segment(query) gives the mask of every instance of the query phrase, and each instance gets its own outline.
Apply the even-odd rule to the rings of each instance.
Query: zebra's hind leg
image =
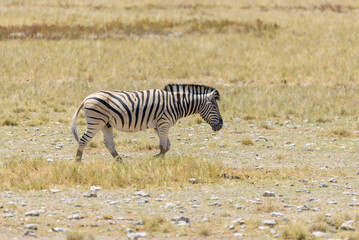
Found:
[[[86,131],[85,132],[79,140],[79,144],[76,156],[76,161],[80,162],[82,158],[83,151],[88,143],[96,134],[100,129],[91,127],[91,129],[88,124]]]
[[[160,146],[160,153],[155,155],[154,157],[162,157],[166,154],[165,153],[169,151],[170,147],[170,142],[168,138],[168,135],[169,127],[164,127],[159,129],[155,129],[156,132],[159,137],[160,141],[159,148]]]
[[[120,161],[122,160],[118,153],[117,152],[115,148],[113,132],[113,128],[108,124],[107,125],[103,127],[102,131],[104,136],[104,140],[106,148],[108,149],[111,154],[115,159],[116,161]]]

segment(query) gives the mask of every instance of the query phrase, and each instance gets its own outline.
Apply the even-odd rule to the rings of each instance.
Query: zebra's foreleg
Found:
[[[170,147],[170,142],[168,138],[168,135],[169,127],[165,126],[167,127],[158,128],[160,129],[155,129],[156,132],[159,137],[160,142],[159,145],[160,149],[160,153],[154,156],[155,157],[161,157],[165,155],[165,153],[169,151]]]
[[[102,130],[104,137],[104,142],[106,147],[114,158],[117,160],[115,161],[120,161],[122,160],[118,153],[117,152],[115,148],[113,132],[113,128],[111,126],[107,125],[102,129]]]

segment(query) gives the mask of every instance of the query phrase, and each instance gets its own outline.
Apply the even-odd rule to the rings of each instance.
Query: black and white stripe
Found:
[[[168,132],[170,127],[174,126],[178,119],[194,114],[199,114],[205,121],[211,125],[213,130],[217,131],[221,129],[223,122],[218,108],[217,101],[221,98],[219,93],[215,88],[200,85],[178,84],[169,84],[162,90],[155,89],[143,91],[102,91],[89,95],[82,103],[74,115],[71,124],[71,128],[75,138],[79,144],[76,159],[80,161],[85,147],[98,131],[102,130],[104,137],[106,146],[114,158],[120,159],[114,145],[113,132],[113,128],[123,131],[132,132],[140,131],[150,128],[154,128],[160,139],[160,153],[157,155],[164,155],[170,148],[170,143],[168,139]],[[87,123],[87,127],[86,131],[80,139],[77,134],[77,116],[83,106]]]

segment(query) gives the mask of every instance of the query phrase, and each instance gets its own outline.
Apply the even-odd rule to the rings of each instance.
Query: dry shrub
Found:
[[[305,240],[309,239],[310,234],[309,233],[306,229],[304,225],[300,223],[291,223],[284,228],[282,235],[283,239],[303,240]]]
[[[143,221],[143,225],[142,230],[144,230],[150,232],[160,232],[167,233],[171,231],[173,227],[172,226],[164,217],[156,215],[152,215],[148,216],[149,215],[145,216],[142,216],[141,219]]]
[[[242,140],[242,144],[245,146],[249,146],[254,145],[253,141],[248,137],[244,137]]]
[[[341,137],[350,137],[352,134],[351,130],[348,130],[344,127],[337,127],[335,128],[334,128],[330,131],[332,135],[338,136]]]

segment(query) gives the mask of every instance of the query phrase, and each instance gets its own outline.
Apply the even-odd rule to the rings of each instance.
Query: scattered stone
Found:
[[[238,209],[242,210],[246,208],[246,206],[244,205],[235,204],[234,206],[237,210]]]
[[[208,204],[208,206],[222,206],[222,204],[218,202],[213,202],[215,203]]]
[[[111,225],[115,225],[116,223],[116,221],[112,220],[107,220],[107,222]]]
[[[139,222],[134,222],[133,225],[138,226],[142,226],[143,225],[143,221],[137,221]]]
[[[5,213],[7,214],[3,214],[3,217],[7,219],[8,218],[14,217],[14,215],[10,213]]]
[[[328,186],[329,185],[323,183],[318,186],[321,188],[327,188]]]
[[[36,234],[32,231],[26,231],[23,236],[27,236],[36,237]]]
[[[90,187],[90,190],[93,191],[97,191],[101,190],[101,187],[93,185],[93,186]]]
[[[274,226],[278,223],[276,221],[271,219],[272,220],[265,220],[264,219],[263,224],[269,226]]]
[[[324,232],[318,231],[314,231],[316,232],[312,232],[312,235],[319,238],[323,238],[327,236],[326,235]]]
[[[176,207],[176,204],[169,202],[164,204],[166,205],[163,207],[168,208],[172,208]]]
[[[197,183],[197,180],[194,178],[190,178],[189,181],[190,183],[195,184]]]
[[[189,225],[190,221],[190,219],[186,217],[182,216],[179,216],[175,217],[172,219],[171,220],[172,223],[183,226],[185,225]]]
[[[332,183],[336,183],[337,181],[333,178],[331,178],[328,182]]]
[[[352,225],[352,221],[347,221],[343,223],[342,223],[340,227],[341,230],[350,231],[355,231],[355,227],[353,226]]]
[[[147,233],[145,232],[133,232],[131,233],[130,233],[127,235],[128,239],[132,240],[136,240],[142,237],[146,237],[147,235]]]
[[[241,121],[241,118],[236,118],[235,122],[236,121],[238,123],[242,122]]]
[[[136,196],[146,197],[150,197],[150,194],[143,191],[137,191],[133,194]]]
[[[259,226],[258,229],[261,230],[266,230],[270,228],[266,226],[265,226]]]
[[[230,225],[229,228],[229,230],[234,230],[235,229],[234,225]]]
[[[283,217],[283,213],[277,212],[272,212],[271,215],[273,217]]]
[[[275,193],[274,192],[266,191],[263,193],[264,198],[265,197],[274,197],[275,195]]]
[[[244,225],[245,224],[245,220],[241,219],[243,218],[239,218],[231,222],[235,225],[237,224],[240,225]]]
[[[67,229],[66,228],[55,227],[51,229],[51,230],[55,232],[59,232],[64,233],[62,232],[67,232]]]
[[[97,197],[97,191],[93,190],[90,191],[86,193],[85,193],[84,197],[90,198],[91,197]]]
[[[39,216],[40,215],[38,210],[35,210],[31,211],[25,212],[25,216],[30,216],[34,217],[35,216]]]
[[[332,204],[337,205],[339,203],[337,201],[333,200],[329,201],[327,201],[328,204]]]
[[[67,217],[69,220],[80,220],[84,218],[84,217],[78,214],[73,214],[75,215],[71,215]]]
[[[55,189],[50,189],[50,192],[53,194],[60,192],[61,192],[61,190]]]
[[[25,229],[36,230],[38,229],[38,225],[36,224],[28,224],[24,225],[24,227]]]
[[[234,233],[234,237],[243,237],[243,234],[241,233]]]

